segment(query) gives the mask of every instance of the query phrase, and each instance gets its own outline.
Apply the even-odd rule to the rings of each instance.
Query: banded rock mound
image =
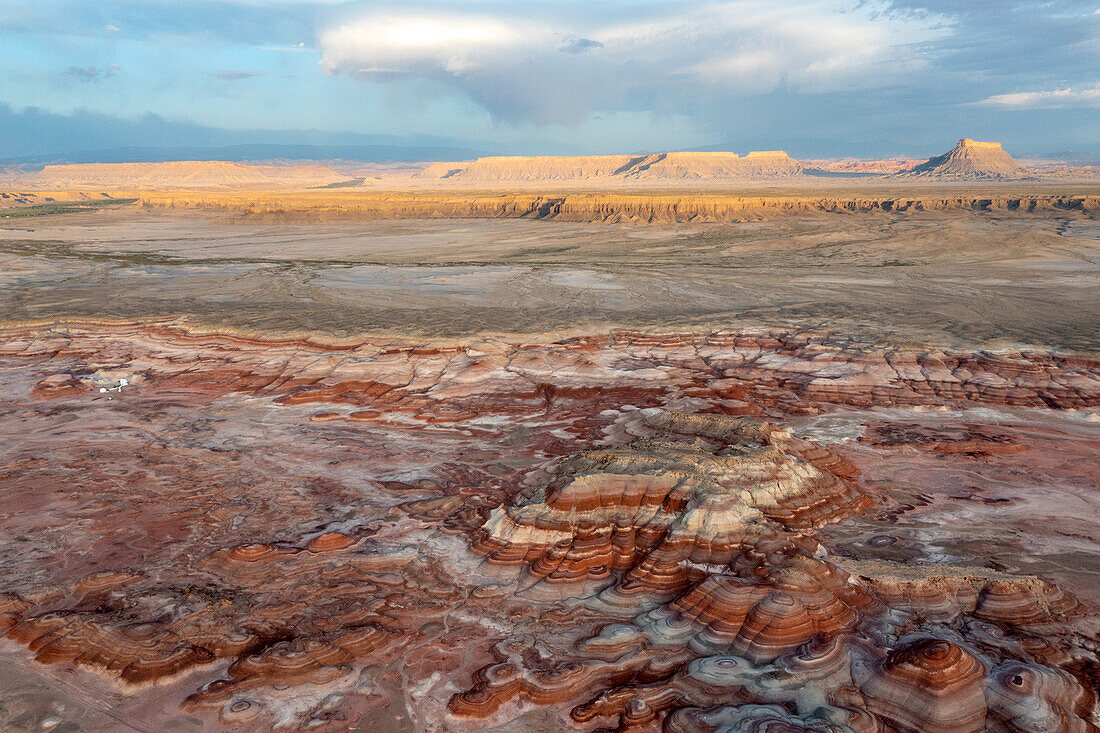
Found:
[[[571,644],[564,658],[536,651],[525,636],[502,640],[491,650],[495,662],[475,671],[472,688],[451,697],[448,711],[458,718],[489,719],[505,704],[571,705],[575,724],[611,724],[602,730],[664,729],[672,731],[753,730],[933,733],[995,731],[1095,731],[1096,696],[1074,660],[1090,653],[1046,632],[1080,615],[1077,600],[1037,578],[974,568],[833,559],[813,537],[813,528],[860,511],[872,502],[854,486],[855,470],[844,457],[759,419],[647,409],[631,412],[614,432],[636,438],[625,446],[584,452],[545,467],[509,506],[497,508],[473,536],[472,549],[490,565],[518,568],[520,594],[556,588],[563,602],[620,619]]]
[[[982,142],[965,138],[960,140],[953,149],[942,155],[931,158],[926,162],[900,174],[902,176],[963,180],[998,180],[1026,178],[1030,176],[1030,171],[1021,165],[1002,149],[1001,142]]]
[[[474,549],[493,565],[526,564],[526,585],[584,584],[587,580],[606,580],[621,572],[617,585],[602,596],[607,604],[634,608],[674,594],[701,577],[699,568],[727,565],[760,540],[780,538],[791,530],[812,528],[870,506],[871,501],[844,479],[855,470],[844,459],[759,419],[644,410],[640,421],[628,428],[643,437],[622,448],[587,451],[565,461],[547,487],[521,497],[510,507],[498,507],[475,537]]]

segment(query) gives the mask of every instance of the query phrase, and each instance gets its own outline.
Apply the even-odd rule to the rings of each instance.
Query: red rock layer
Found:
[[[185,387],[262,394],[284,405],[343,405],[361,408],[347,412],[319,411],[318,420],[346,419],[365,422],[396,410],[430,421],[470,419],[483,412],[486,397],[517,415],[596,401],[616,408],[622,405],[649,406],[671,390],[707,402],[707,410],[727,413],[776,407],[786,411],[816,411],[821,403],[863,406],[986,404],[1091,409],[1100,405],[1100,362],[1084,357],[1032,351],[975,352],[883,348],[805,331],[759,330],[708,335],[652,335],[630,332],[541,343],[486,341],[474,349],[456,346],[424,347],[396,341],[376,340],[325,344],[306,339],[271,339],[225,334],[199,334],[171,324],[8,328],[0,332],[0,356],[73,362],[71,369],[46,376],[34,389],[40,397],[116,388],[120,380],[157,379],[160,387]],[[86,368],[80,364],[111,364],[114,369]]]
[[[132,685],[137,685],[170,677],[195,667],[213,662],[217,657],[209,650],[192,644],[161,625],[147,622],[125,623],[106,617],[97,618],[89,614],[47,614],[16,623],[8,633],[8,637],[27,645],[37,661],[44,663],[75,662],[99,669]]]
[[[914,608],[899,617],[868,585],[825,561],[795,555],[779,568],[760,575],[775,558],[741,562],[738,571],[712,575],[676,601],[636,617],[632,624],[610,624],[598,635],[579,642],[568,659],[545,661],[524,652],[522,639],[474,676],[473,688],[450,699],[450,710],[457,716],[482,718],[494,715],[506,703],[518,697],[542,705],[585,700],[571,710],[575,722],[613,721],[621,731],[663,722],[668,730],[708,730],[703,721],[738,720],[732,713],[776,701],[783,703],[796,730],[821,730],[900,731],[1065,730],[1094,731],[1095,694],[1083,682],[1059,667],[1072,645],[1056,642],[1059,652],[1028,642],[1030,625],[1004,621],[1000,638],[992,637],[979,621],[939,629],[957,640],[925,634],[905,636],[905,630],[923,623],[924,609]],[[1012,633],[1026,644],[1005,644]],[[1023,659],[999,660],[1014,652]],[[1018,588],[1030,581],[1018,578]]]
[[[626,433],[642,436],[623,448],[585,453],[558,463],[541,484],[526,489],[511,506],[497,508],[473,538],[472,547],[492,564],[522,566],[521,590],[538,583],[568,587],[562,594],[586,599],[590,606],[620,615],[643,610],[630,624],[616,623],[576,643],[568,660],[545,661],[524,652],[523,640],[497,650],[495,663],[475,673],[471,689],[452,697],[448,708],[459,717],[486,718],[518,699],[544,706],[586,700],[571,710],[575,722],[614,721],[621,731],[663,722],[672,730],[706,729],[704,721],[734,721],[754,729],[903,731],[907,733],[985,730],[989,724],[1041,708],[1034,719],[1063,721],[1070,729],[1089,730],[1094,696],[1060,666],[1085,649],[1070,642],[1035,643],[1033,634],[1052,624],[1066,624],[1082,610],[1076,600],[1041,580],[980,569],[829,560],[805,530],[862,508],[864,498],[818,464],[847,469],[843,461],[805,441],[790,442],[788,434],[770,423],[751,418],[640,410],[619,423]],[[1015,634],[1012,648],[1034,684],[1006,703],[1003,676],[994,685],[987,674],[1007,652],[1006,644],[990,635],[990,622]],[[778,701],[799,713],[786,722],[762,708],[760,717],[734,717],[724,706]],[[951,623],[954,631],[930,632],[913,638],[912,631],[932,622]],[[987,695],[1005,712],[990,712]],[[672,599],[652,609],[654,599]]]
[[[81,666],[126,686],[130,705],[181,707],[208,727],[340,726],[392,730],[410,721],[441,728],[602,726],[678,730],[942,730],[983,725],[993,731],[1094,730],[1097,638],[1092,610],[1047,581],[980,568],[844,559],[825,552],[815,533],[873,524],[877,517],[850,518],[879,497],[868,477],[878,464],[904,463],[923,483],[931,466],[973,476],[994,465],[1033,478],[1023,461],[1043,461],[1045,449],[1007,455],[996,448],[1040,434],[1015,424],[987,427],[908,414],[899,426],[888,411],[863,411],[869,442],[825,445],[784,429],[791,416],[833,411],[797,426],[849,420],[859,406],[1011,404],[1092,408],[1100,398],[1100,369],[1094,360],[1065,354],[892,350],[813,333],[773,330],[704,336],[621,333],[530,344],[519,339],[432,345],[380,339],[342,342],[195,333],[172,324],[93,326],[7,328],[0,343],[0,505],[9,535],[0,546],[0,630],[25,647],[23,662]],[[933,504],[920,531],[937,537]]]
[[[870,500],[843,479],[818,467],[809,457],[824,465],[841,464],[827,452],[792,437],[772,424],[752,418],[640,410],[639,419],[655,436],[623,447],[584,453],[565,462],[547,486],[507,508],[499,507],[475,535],[472,548],[494,565],[524,565],[527,586],[536,582],[571,583],[605,579],[621,573],[614,592],[624,604],[631,597],[648,603],[683,588],[699,575],[699,566],[727,566],[760,536],[813,527],[870,506]]]
[[[937,639],[924,639],[892,650],[860,688],[868,704],[868,709],[904,733],[978,733],[985,729],[986,712],[985,691],[985,671],[980,661],[957,644]]]

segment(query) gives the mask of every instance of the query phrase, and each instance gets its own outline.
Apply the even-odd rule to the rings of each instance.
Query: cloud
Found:
[[[980,101],[981,105],[1020,109],[1058,109],[1074,107],[1100,108],[1100,85],[1074,89],[1070,87],[1055,90],[1011,93],[994,95]]]
[[[404,13],[373,15],[325,34],[322,39],[324,53],[323,66],[332,72],[345,71],[363,74],[364,70],[383,69],[410,74],[428,75],[437,70],[453,74],[469,72],[495,59],[501,51],[518,49],[528,42],[538,42],[537,37],[543,35],[535,25],[511,23],[489,16],[442,13],[433,15]]]
[[[117,64],[112,64],[107,67],[102,68],[98,68],[94,65],[90,65],[85,67],[77,66],[70,66],[66,71],[62,72],[62,76],[80,81],[86,83],[98,81],[112,77],[120,68]]]
[[[927,66],[932,55],[928,45],[952,33],[945,16],[912,10],[896,11],[888,3],[871,0],[799,0],[778,5],[740,0],[691,5],[669,0],[638,8],[631,20],[567,14],[529,6],[523,15],[505,9],[492,14],[444,11],[428,8],[412,11],[379,10],[319,34],[323,70],[330,74],[346,74],[378,83],[411,77],[441,83],[473,99],[498,119],[545,123],[578,121],[599,112],[706,104],[735,95],[764,95],[779,89],[808,93],[875,88],[893,83],[899,76]]]
[[[266,75],[266,72],[256,71],[221,70],[210,73],[213,76],[221,80],[233,81]]]
[[[559,50],[569,53],[581,53],[596,48],[602,48],[603,44],[601,42],[586,38],[569,38],[566,42]]]

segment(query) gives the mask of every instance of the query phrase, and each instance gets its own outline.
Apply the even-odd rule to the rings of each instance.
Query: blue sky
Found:
[[[39,0],[35,3],[0,0],[0,158],[139,143],[149,146],[305,140],[323,133],[326,140],[355,142],[377,134],[414,140],[443,139],[500,152],[582,153],[725,147],[738,151],[782,146],[799,156],[938,152],[962,136],[1002,140],[1013,152],[1100,151],[1100,2],[793,0],[783,2],[643,0],[639,2],[364,2],[251,0],[186,2]]]

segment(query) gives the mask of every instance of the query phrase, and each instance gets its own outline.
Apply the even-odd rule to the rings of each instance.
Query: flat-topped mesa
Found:
[[[942,155],[931,158],[926,162],[900,174],[904,176],[967,180],[972,179],[1016,179],[1028,177],[1030,172],[1018,163],[1002,149],[1001,143],[977,141],[968,138],[961,139],[952,150]]]
[[[33,186],[56,188],[92,186],[213,187],[230,186],[258,186],[262,187],[322,185],[347,180],[347,176],[324,164],[254,164],[226,161],[167,161],[99,164],[65,164],[49,165],[26,181]]]
[[[415,178],[435,180],[450,178],[465,170],[471,161],[437,161],[431,163],[414,175]]]
[[[957,145],[965,148],[976,149],[1003,150],[1002,143],[990,141],[978,141],[968,138],[961,138]]]
[[[743,157],[731,152],[692,152],[688,151],[637,155],[559,156],[498,156],[479,158],[473,161],[433,163],[418,174],[419,178],[438,180],[447,179],[484,182],[503,181],[624,181],[741,180],[752,178],[793,176],[801,173],[801,165],[782,151],[754,151]]]
[[[752,178],[786,177],[800,174],[803,168],[783,151],[753,151],[743,158],[734,153],[716,152],[712,153],[700,152],[666,153],[654,156],[623,174],[628,178],[643,180],[734,180]]]
[[[629,166],[638,156],[618,155],[598,155],[594,156],[492,156],[455,164],[445,164],[448,173],[445,177],[466,180],[489,181],[541,181],[580,180],[613,177]],[[421,173],[421,177],[429,177],[440,170],[430,166]]]

